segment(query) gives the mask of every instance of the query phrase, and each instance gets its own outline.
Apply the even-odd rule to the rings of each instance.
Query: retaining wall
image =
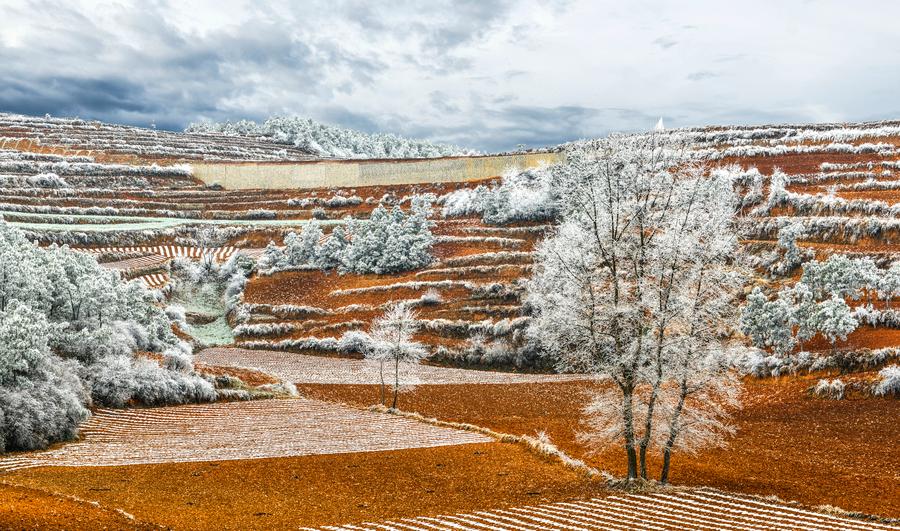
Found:
[[[296,162],[199,162],[191,164],[194,176],[209,185],[218,184],[227,189],[296,189],[330,187],[355,187],[376,185],[409,184],[440,182],[460,182],[500,176],[507,168],[526,169],[545,163],[550,164],[561,160],[561,153],[523,153],[523,154],[470,157],[455,157],[431,159],[371,160],[339,160]]]

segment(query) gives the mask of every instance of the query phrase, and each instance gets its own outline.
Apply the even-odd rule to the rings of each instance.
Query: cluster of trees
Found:
[[[185,131],[191,133],[219,133],[234,135],[265,137],[277,143],[288,144],[320,156],[343,158],[426,158],[470,154],[474,152],[453,146],[435,143],[425,140],[408,139],[397,135],[379,133],[369,134],[354,130],[323,124],[307,118],[293,117],[271,117],[262,124],[247,120],[218,122],[192,123]]]
[[[434,240],[431,230],[433,222],[428,219],[432,210],[426,198],[414,197],[408,212],[395,205],[390,211],[382,205],[376,207],[368,219],[348,219],[346,225],[337,225],[326,238],[318,223],[312,222],[305,225],[299,234],[292,232],[285,236],[283,249],[270,241],[259,263],[259,269],[269,271],[275,271],[301,267],[309,267],[361,274],[369,273],[384,274],[406,271],[426,266],[432,261],[431,250]]]
[[[786,356],[799,346],[802,352],[804,343],[819,334],[828,339],[834,352],[838,341],[842,341],[858,327],[860,317],[870,320],[877,311],[868,307],[877,296],[889,308],[894,297],[900,294],[900,262],[881,270],[871,258],[852,258],[842,255],[833,255],[824,261],[812,261],[805,263],[801,279],[794,286],[781,289],[772,300],[758,287],[749,295],[741,317],[741,329],[757,347],[771,349],[777,356]],[[855,311],[846,303],[847,298],[856,301],[865,299],[865,312]]]
[[[525,221],[544,221],[556,218],[559,211],[559,188],[554,185],[554,175],[551,167],[531,169],[520,172],[511,170],[506,172],[498,185],[492,186],[481,185],[473,189],[464,188],[450,193],[441,198],[443,205],[442,216],[451,217],[479,214],[486,223],[497,225]]]
[[[723,444],[724,436],[734,431],[728,422],[731,409],[738,405],[739,379],[731,369],[736,360],[736,346],[730,341],[736,304],[744,274],[731,263],[737,244],[733,223],[736,205],[731,179],[681,162],[679,146],[668,145],[664,135],[647,135],[638,139],[610,138],[570,152],[566,163],[554,169],[559,191],[562,220],[555,233],[541,243],[536,255],[534,276],[528,284],[526,301],[534,314],[529,333],[558,361],[561,371],[589,373],[602,382],[597,388],[594,402],[585,411],[589,428],[585,439],[596,447],[625,446],[629,480],[647,477],[647,457],[650,450],[661,451],[663,459],[660,481],[666,482],[673,450],[691,451],[702,446]]]
[[[193,373],[190,357],[191,347],[173,335],[169,318],[156,306],[150,293],[138,282],[123,283],[117,272],[100,267],[93,257],[61,247],[38,248],[14,228],[0,221],[0,450],[35,449],[72,437],[92,404],[116,407],[131,403],[151,405],[215,400],[215,391],[210,383]],[[135,356],[140,350],[161,354],[162,364]]]

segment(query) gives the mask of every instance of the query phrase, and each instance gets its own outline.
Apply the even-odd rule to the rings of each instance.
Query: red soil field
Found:
[[[763,495],[773,494],[812,506],[826,504],[883,516],[900,517],[900,455],[896,445],[900,437],[900,410],[895,399],[870,397],[837,401],[812,397],[806,392],[822,375],[745,380],[744,408],[735,414],[734,423],[739,431],[726,448],[701,451],[695,456],[674,454],[670,479],[673,484],[711,486],[732,491]],[[625,472],[623,451],[613,450],[589,457],[587,449],[576,440],[581,408],[588,402],[589,383],[549,383],[522,385],[494,385],[422,386],[400,396],[401,409],[444,420],[470,423],[517,435],[546,431],[558,446],[574,457],[585,457],[592,465],[621,477]],[[315,398],[336,400],[362,406],[378,402],[377,386],[330,386],[300,385],[301,393]],[[654,462],[651,469],[655,474],[659,464]]]
[[[98,501],[102,508],[119,508],[133,515],[137,520],[180,529],[282,529],[453,512],[599,496],[606,493],[602,483],[538,457],[513,443],[487,443],[437,448],[305,457],[200,463],[87,468],[50,468],[29,470],[8,475],[7,481],[29,486],[43,492],[58,492]],[[54,508],[35,504],[21,507],[23,517],[56,523],[58,516],[49,512]],[[19,515],[0,512],[0,526],[19,526]],[[88,516],[100,525],[99,515]]]

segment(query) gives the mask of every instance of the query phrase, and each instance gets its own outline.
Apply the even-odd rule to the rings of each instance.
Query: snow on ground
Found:
[[[755,497],[725,493],[715,490],[702,488],[688,491],[621,495],[604,498],[484,511],[476,513],[410,518],[393,521],[340,526],[328,526],[321,528],[333,531],[411,530],[415,531],[438,530],[557,530],[577,531],[594,529],[615,530],[649,529],[658,530],[690,529],[791,530],[877,530],[900,529],[900,527],[823,514]]]
[[[231,348],[211,348],[196,354],[193,360],[209,365],[255,369],[269,374],[281,380],[297,384],[375,384],[379,382],[378,364],[365,360],[306,355],[288,352]],[[499,372],[418,365],[401,368],[401,382],[408,384],[502,384],[568,381],[584,379],[583,375],[534,374]]]
[[[490,438],[477,433],[434,426],[392,415],[366,411],[321,401],[299,398],[293,399],[220,403],[171,407],[116,410],[100,409],[81,427],[82,439],[49,451],[9,454],[0,459],[0,472],[44,466],[109,466],[177,462],[215,461],[379,451],[491,442]]]

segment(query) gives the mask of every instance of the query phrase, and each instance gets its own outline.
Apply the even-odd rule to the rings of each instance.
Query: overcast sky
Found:
[[[261,119],[274,114],[299,115],[360,130],[393,132],[487,150],[554,144],[573,139],[651,128],[661,115],[669,126],[744,123],[846,121],[897,118],[900,113],[900,1],[760,1],[737,3],[718,0],[679,2],[528,0],[424,1],[324,1],[234,0],[180,1],[0,0],[0,111],[88,118],[178,130],[197,119]]]

